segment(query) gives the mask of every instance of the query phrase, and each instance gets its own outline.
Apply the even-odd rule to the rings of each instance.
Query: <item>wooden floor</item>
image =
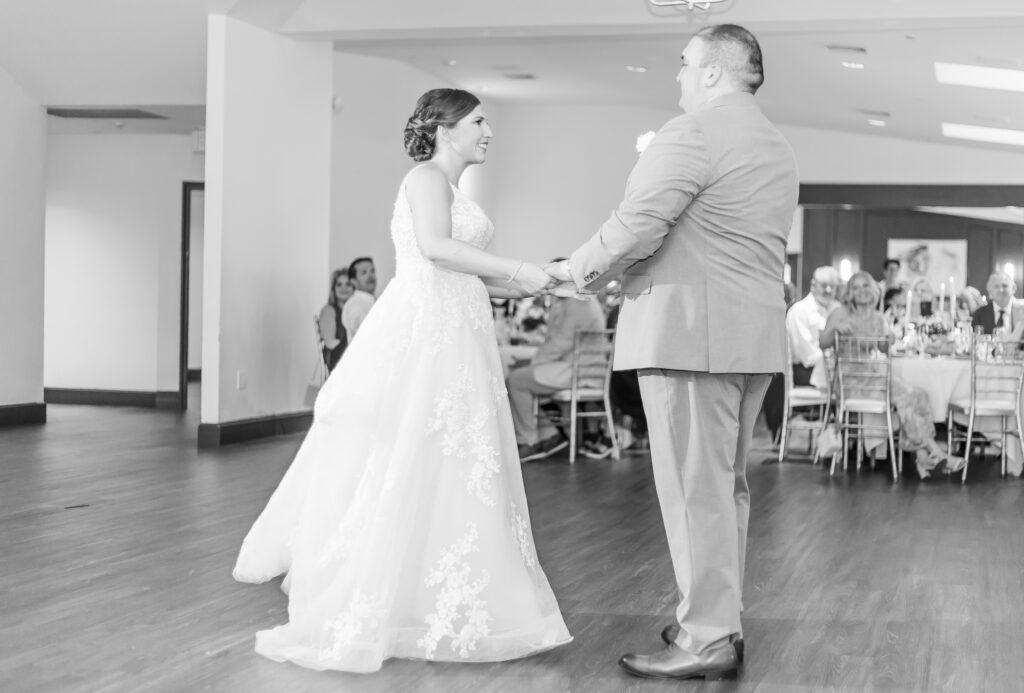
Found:
[[[770,453],[765,444],[755,452],[750,474],[753,497],[745,609],[746,665],[738,681],[711,684],[640,680],[628,676],[615,665],[622,652],[655,650],[675,604],[673,582],[647,456],[569,464],[564,458],[523,467],[539,553],[575,640],[561,649],[516,662],[476,665],[392,661],[370,676],[311,671],[262,659],[253,652],[253,631],[283,622],[287,599],[274,585],[238,585],[230,576],[238,545],[300,444],[298,436],[200,451],[195,447],[196,416],[137,409],[50,405],[47,426],[0,429],[0,691],[271,691],[426,691],[479,693],[493,691],[942,691],[999,693],[1024,689],[1024,481],[1000,478],[981,465],[967,487],[945,481],[921,483],[909,478],[894,486],[882,472],[848,473],[833,479],[807,463],[761,466]]]

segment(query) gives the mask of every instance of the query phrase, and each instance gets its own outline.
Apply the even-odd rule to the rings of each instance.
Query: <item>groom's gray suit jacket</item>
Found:
[[[640,157],[628,179],[624,201],[597,233],[570,257],[571,273],[581,290],[596,290],[622,273],[623,302],[617,330],[615,361],[616,369],[654,368],[719,373],[764,373],[782,371],[785,363],[785,306],[782,281],[786,245],[797,201],[798,182],[795,159],[788,143],[760,111],[751,93],[722,95],[697,110],[667,122]]]

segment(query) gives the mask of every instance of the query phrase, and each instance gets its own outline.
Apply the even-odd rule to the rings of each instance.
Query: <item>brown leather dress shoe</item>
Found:
[[[642,677],[686,679],[702,677],[706,680],[713,681],[737,676],[740,664],[736,650],[731,642],[725,640],[720,643],[707,648],[699,656],[683,650],[673,643],[662,650],[649,655],[635,654],[627,654],[620,659],[619,664],[631,674]]]
[[[680,627],[676,624],[670,624],[663,629],[661,633],[662,640],[667,644],[673,644],[678,637],[680,632]],[[736,651],[739,663],[743,665],[744,659],[744,643],[743,638],[733,638],[732,643]]]

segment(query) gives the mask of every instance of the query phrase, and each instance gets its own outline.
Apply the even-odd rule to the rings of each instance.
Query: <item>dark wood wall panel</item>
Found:
[[[1024,225],[999,222],[982,222],[967,218],[903,210],[809,208],[804,212],[802,290],[806,292],[814,268],[823,265],[838,265],[841,258],[847,257],[876,277],[881,277],[882,266],[887,254],[887,243],[889,238],[966,239],[968,243],[967,282],[983,291],[988,277],[998,263],[1013,262],[1017,269],[1017,284],[1024,284],[1021,275],[1024,264]]]

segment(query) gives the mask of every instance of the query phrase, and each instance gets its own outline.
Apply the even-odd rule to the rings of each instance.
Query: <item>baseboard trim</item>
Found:
[[[308,411],[274,415],[221,423],[200,424],[198,432],[198,447],[203,448],[216,447],[263,438],[307,431],[312,423],[312,413]]]
[[[47,417],[46,403],[28,403],[26,404],[0,405],[0,427],[34,424],[41,424],[46,423]]]
[[[197,368],[195,369],[189,368],[187,371],[187,382],[201,382],[201,369]]]
[[[51,404],[71,404],[113,406],[131,406],[155,408],[157,402],[158,392],[111,390],[59,388],[44,388],[44,402]]]
[[[157,391],[155,394],[155,408],[162,410],[181,410],[181,396],[179,392],[175,391]]]

